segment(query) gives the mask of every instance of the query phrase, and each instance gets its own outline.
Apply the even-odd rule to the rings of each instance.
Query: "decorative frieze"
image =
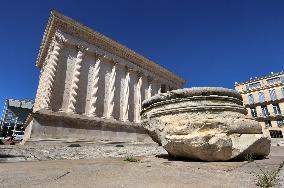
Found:
[[[80,77],[81,72],[80,71],[82,66],[83,56],[84,52],[88,49],[82,46],[77,46],[78,50],[78,52],[74,66],[73,76],[72,78],[70,94],[69,98],[69,102],[67,110],[67,112],[76,113],[75,109],[76,99],[78,92],[78,85]]]

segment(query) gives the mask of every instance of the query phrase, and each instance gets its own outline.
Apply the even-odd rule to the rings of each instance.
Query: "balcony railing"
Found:
[[[270,116],[270,113],[259,113],[259,117],[266,118]]]
[[[284,116],[284,114],[280,113],[277,113],[274,112],[270,113],[266,114],[268,113],[263,114],[265,113],[258,113],[256,117],[252,115],[253,118],[265,118],[274,117],[275,118]]]
[[[280,128],[284,127],[284,123],[280,123],[276,125],[279,127]]]
[[[273,116],[282,116],[281,112],[277,112],[277,113],[274,112],[270,114]]]

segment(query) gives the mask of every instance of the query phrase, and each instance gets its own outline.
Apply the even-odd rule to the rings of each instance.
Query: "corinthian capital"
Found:
[[[55,41],[60,44],[64,44],[67,40],[64,36],[60,34],[56,34],[54,38]]]
[[[81,52],[89,51],[88,50],[88,48],[83,46],[84,45],[77,45],[77,49]]]
[[[150,84],[153,80],[153,78],[149,76],[147,76],[147,80]]]
[[[138,79],[139,78],[141,78],[145,75],[141,72],[137,72]]]

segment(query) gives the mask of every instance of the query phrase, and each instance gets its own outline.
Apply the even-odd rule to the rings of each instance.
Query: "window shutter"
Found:
[[[277,99],[276,93],[274,89],[269,91],[270,93],[271,100],[274,101]]]

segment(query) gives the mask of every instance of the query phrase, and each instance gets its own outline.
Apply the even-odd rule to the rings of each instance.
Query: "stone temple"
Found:
[[[52,11],[45,30],[36,63],[41,72],[32,116],[27,119],[26,138],[39,139],[96,140],[124,140],[141,141],[149,139],[144,129],[140,124],[140,113],[142,101],[156,94],[165,92],[176,89],[181,88],[185,81],[166,69],[113,40],[55,11]]]

